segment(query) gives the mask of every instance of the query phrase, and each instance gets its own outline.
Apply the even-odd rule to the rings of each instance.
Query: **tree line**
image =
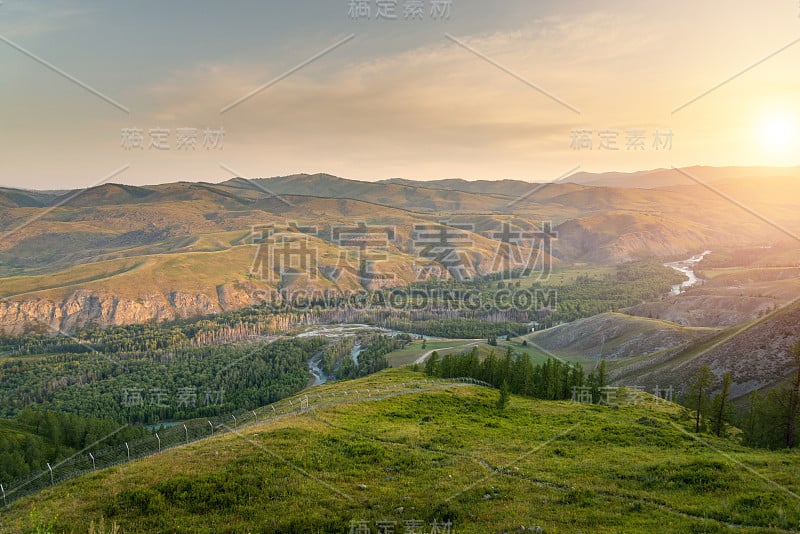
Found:
[[[533,364],[528,355],[514,352],[509,346],[503,355],[497,356],[493,351],[481,361],[476,346],[469,351],[441,356],[437,351],[433,352],[425,364],[424,370],[427,375],[442,378],[469,377],[489,383],[499,388],[506,387],[512,393],[545,400],[567,400],[572,398],[574,387],[590,386],[595,401],[600,402],[600,389],[606,385],[605,363],[601,362],[598,372],[592,372],[587,376],[579,363],[573,365],[551,358],[540,364]]]
[[[790,349],[795,369],[788,384],[774,388],[765,393],[755,390],[749,396],[747,408],[737,412],[730,398],[732,378],[730,373],[724,373],[719,379],[708,366],[702,366],[689,378],[687,391],[683,397],[682,404],[691,412],[695,433],[710,432],[717,436],[725,436],[734,425],[742,430],[741,437],[743,444],[754,447],[774,449],[785,448],[795,448],[800,442],[800,363],[800,340]]]

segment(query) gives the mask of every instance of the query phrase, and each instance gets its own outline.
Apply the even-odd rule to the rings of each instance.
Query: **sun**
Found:
[[[796,117],[790,113],[771,113],[762,117],[759,129],[759,138],[764,151],[775,156],[789,156],[789,153],[798,145],[798,131]]]

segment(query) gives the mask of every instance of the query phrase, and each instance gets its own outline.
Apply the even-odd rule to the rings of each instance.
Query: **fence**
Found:
[[[150,436],[116,446],[98,450],[87,449],[53,465],[48,463],[46,468],[37,474],[26,479],[13,481],[8,485],[0,484],[3,505],[7,506],[15,500],[61,482],[103,469],[161,452],[174,447],[187,444],[215,435],[231,432],[243,427],[304,413],[312,408],[379,400],[395,396],[457,385],[475,385],[493,388],[491,384],[471,378],[452,378],[419,381],[398,384],[382,389],[365,389],[340,392],[309,393],[283,400],[275,404],[239,414],[205,420],[192,420],[165,428]]]

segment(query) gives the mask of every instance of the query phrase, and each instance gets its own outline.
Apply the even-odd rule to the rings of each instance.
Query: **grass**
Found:
[[[556,264],[552,266],[552,271],[546,279],[546,286],[553,287],[574,284],[579,277],[587,276],[597,279],[601,279],[616,273],[616,267],[612,266],[579,263],[574,264]],[[513,279],[509,281],[513,286],[518,280],[522,287],[529,287],[537,283],[536,278],[526,277],[528,278]]]
[[[52,522],[56,532],[87,532],[90,522],[117,523],[124,532],[349,532],[351,520],[381,521],[450,520],[458,533],[510,532],[520,526],[541,526],[545,532],[788,532],[800,525],[800,506],[795,494],[800,493],[800,456],[795,452],[750,451],[731,440],[703,436],[703,443],[685,430],[691,424],[674,405],[649,402],[617,408],[532,400],[513,396],[505,411],[496,410],[496,390],[467,386],[451,386],[369,402],[331,406],[184,446],[138,461],[76,479],[12,504],[0,517],[0,530],[14,532]],[[423,378],[419,373],[394,369],[357,381],[324,385],[312,391],[321,394],[386,387]]]
[[[450,340],[427,340],[423,349],[423,341],[413,341],[401,349],[392,352],[386,355],[387,359],[392,367],[397,367],[413,364],[418,358],[430,351],[437,350],[441,353],[449,352],[444,349],[458,349],[470,344],[474,341],[459,339],[454,339]]]
[[[551,356],[544,352],[539,350],[532,346],[523,346],[521,338],[514,338],[509,341],[498,341],[497,346],[490,346],[486,342],[462,339],[427,341],[423,350],[421,341],[413,341],[403,348],[389,353],[386,357],[392,367],[400,367],[413,364],[419,357],[435,350],[442,356],[449,354],[457,354],[469,350],[473,347],[477,347],[479,356],[482,359],[493,352],[497,357],[505,354],[507,347],[511,346],[515,351],[529,356],[534,364],[543,363]]]
[[[534,365],[546,362],[546,361],[553,356],[529,344],[524,346],[521,341],[526,338],[513,338],[509,341],[499,341],[498,346],[504,354],[506,347],[511,346],[513,350],[517,353],[527,354]]]

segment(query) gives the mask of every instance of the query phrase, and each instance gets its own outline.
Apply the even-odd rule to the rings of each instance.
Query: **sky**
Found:
[[[218,182],[238,175],[250,178],[322,172],[359,180],[443,178],[553,180],[575,171],[628,171],[696,165],[800,165],[800,3],[796,0],[658,1],[444,0],[309,0],[122,2],[4,0],[0,6],[0,186],[45,189],[81,188],[108,182],[142,185],[184,180]]]

